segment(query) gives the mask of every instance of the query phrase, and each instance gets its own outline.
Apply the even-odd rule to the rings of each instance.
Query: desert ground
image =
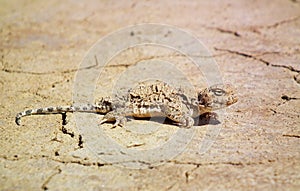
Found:
[[[61,1],[19,0],[5,1],[0,1],[1,38],[0,49],[1,56],[0,69],[0,125],[1,131],[0,138],[0,190],[300,190],[300,0],[248,1],[221,0],[211,1],[77,1],[73,0]],[[120,127],[112,128],[112,123],[98,124],[102,116],[90,113],[71,113],[67,115],[67,123],[63,125],[61,115],[37,115],[24,117],[20,126],[15,123],[16,114],[27,109],[66,105],[88,101],[93,101],[104,96],[108,96],[134,80],[167,76],[184,85],[184,81],[188,81],[196,88],[202,88],[209,83],[209,74],[200,75],[190,57],[216,61],[214,65],[205,65],[215,69],[213,78],[232,84],[235,88],[239,99],[237,103],[222,110],[219,116],[219,123],[197,123],[190,129],[185,129],[171,123],[149,120],[129,120],[125,128]],[[123,47],[126,43],[161,35],[161,31],[133,31],[123,36],[122,29],[150,23],[171,28],[160,39],[176,37],[169,46],[143,45],[128,48],[120,52],[114,52],[116,47]],[[197,38],[211,55],[197,55],[197,51],[184,53],[175,48],[195,47],[193,43],[185,39],[185,35],[176,33],[177,29]],[[101,40],[121,30],[120,38],[108,39],[105,43]],[[143,134],[139,129],[149,126],[158,128]],[[92,142],[104,136],[109,138],[98,142]],[[119,151],[109,150],[116,145],[120,146]],[[178,73],[177,67],[181,68],[182,77]],[[173,141],[176,134],[180,141]],[[98,79],[91,78],[96,72]],[[167,148],[169,141],[174,145]],[[105,67],[100,65],[107,61]],[[112,53],[115,57],[108,57]],[[175,44],[180,41],[179,47]]]

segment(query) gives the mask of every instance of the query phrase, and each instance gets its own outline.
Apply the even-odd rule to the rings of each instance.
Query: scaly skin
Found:
[[[204,89],[199,92],[195,92],[195,95],[191,97],[187,95],[183,89],[177,89],[161,81],[149,81],[147,82],[143,82],[134,88],[129,90],[127,95],[123,97],[116,96],[112,98],[107,97],[102,99],[94,105],[90,104],[77,107],[69,106],[62,106],[28,110],[17,114],[16,118],[16,122],[19,126],[21,118],[25,116],[43,114],[64,114],[68,112],[85,112],[103,114],[104,116],[100,123],[103,123],[109,121],[115,121],[114,126],[124,126],[127,120],[125,116],[142,117],[163,116],[168,118],[185,128],[191,128],[194,124],[194,120],[193,118],[205,113],[224,108],[237,102],[238,100],[232,86],[227,84],[223,85],[215,85]]]

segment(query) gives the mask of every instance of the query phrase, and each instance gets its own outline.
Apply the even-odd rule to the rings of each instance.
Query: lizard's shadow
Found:
[[[194,119],[195,121],[195,125],[199,126],[211,124],[209,125],[217,125],[222,123],[218,120],[218,115],[216,113],[212,112],[208,113],[205,113],[201,115]]]

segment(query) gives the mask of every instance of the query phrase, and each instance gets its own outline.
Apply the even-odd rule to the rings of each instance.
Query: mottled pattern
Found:
[[[143,82],[134,88],[129,90],[127,95],[122,97],[116,96],[112,98],[107,97],[102,99],[94,105],[89,104],[76,107],[72,106],[66,107],[59,106],[28,110],[17,114],[16,118],[16,122],[19,126],[20,124],[21,117],[30,115],[43,114],[64,114],[67,112],[88,112],[104,114],[104,116],[100,123],[103,123],[107,121],[115,121],[114,126],[123,126],[127,120],[125,116],[142,117],[164,116],[175,122],[180,126],[188,128],[194,125],[194,119],[192,118],[204,113],[223,108],[233,104],[238,101],[232,86],[227,84],[225,85],[215,85],[204,89],[199,92],[195,92],[194,96],[188,96],[183,89],[177,89],[161,81],[146,81],[148,82]]]

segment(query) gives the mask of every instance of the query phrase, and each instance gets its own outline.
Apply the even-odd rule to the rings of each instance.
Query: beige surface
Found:
[[[197,190],[201,189],[214,190],[300,190],[300,86],[299,82],[300,64],[300,1],[296,1],[206,1],[181,3],[181,1],[133,1],[121,3],[106,1],[90,1],[85,3],[78,1],[18,1],[1,1],[0,12],[1,23],[0,101],[0,126],[1,130],[0,149],[1,162],[0,169],[0,190],[83,190]],[[226,111],[226,119],[222,122],[223,126],[212,147],[204,154],[200,154],[195,146],[203,139],[207,130],[215,127],[211,125],[195,126],[196,133],[191,143],[182,154],[162,165],[139,170],[118,167],[104,162],[85,151],[86,143],[79,144],[79,133],[74,124],[74,115],[69,115],[70,123],[65,127],[68,133],[64,133],[61,128],[61,116],[54,115],[25,117],[20,128],[14,122],[15,114],[25,109],[56,105],[68,105],[72,103],[72,93],[76,71],[81,61],[91,46],[99,39],[105,35],[126,26],[149,22],[155,22],[173,25],[191,32],[201,40],[215,56],[224,81],[233,83],[239,92],[240,101]],[[110,123],[102,127],[112,137],[116,136],[120,144],[128,145],[141,144],[137,142],[126,142],[126,135],[123,129],[110,129]],[[96,89],[100,96],[107,95],[113,75],[124,70],[124,66],[111,68],[107,74],[107,80],[99,82],[106,90]],[[167,129],[165,133],[176,131],[177,126],[163,125]],[[147,121],[129,122],[129,126],[138,123],[147,124]]]

